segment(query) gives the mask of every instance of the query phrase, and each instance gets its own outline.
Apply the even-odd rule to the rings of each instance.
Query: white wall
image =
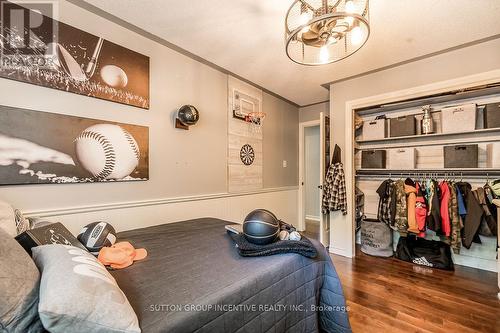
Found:
[[[333,84],[330,87],[330,105],[332,145],[337,144],[341,147],[344,161],[345,161],[345,136],[346,132],[345,123],[345,106],[348,101],[414,87],[488,71],[500,68],[500,39],[491,41],[460,49],[382,71]],[[330,251],[351,256],[354,243],[352,228],[352,221],[348,221],[339,212],[334,212],[331,216]],[[353,191],[353,184],[346,184],[348,192]],[[352,201],[347,204],[352,208]]]
[[[150,57],[150,111],[97,99],[0,78],[1,105],[149,126],[150,132],[149,181],[114,183],[47,185],[32,185],[0,187],[0,198],[27,212],[54,211],[78,207],[84,210],[115,203],[170,199],[180,197],[227,193],[227,75],[207,65],[201,63],[72,4],[61,0],[59,10],[59,17],[61,21],[146,55]],[[266,93],[264,97],[263,109],[270,119],[265,133],[276,133],[280,141],[278,146],[274,138],[264,139],[264,187],[296,186],[298,181],[297,145],[298,139],[298,108]],[[183,104],[194,104],[201,114],[199,123],[188,131],[173,128],[173,113]],[[145,225],[154,221],[143,221],[136,212],[124,211],[116,222],[131,227]],[[157,222],[177,219],[177,217],[162,216],[158,206],[151,206],[148,214]],[[276,156],[282,159],[283,150],[289,163],[285,173],[281,165],[275,162]],[[295,210],[295,201],[283,201],[279,204],[288,205]],[[79,220],[76,214],[64,219]],[[102,218],[106,218],[107,214],[99,213]],[[200,210],[199,216],[206,211]],[[118,214],[117,210],[109,215]],[[119,224],[114,226],[123,229]]]
[[[319,126],[314,126],[312,127],[306,127],[304,131],[304,159],[305,185],[305,210],[306,218],[311,217],[319,219],[320,211],[319,189],[318,187],[320,179],[320,131]]]

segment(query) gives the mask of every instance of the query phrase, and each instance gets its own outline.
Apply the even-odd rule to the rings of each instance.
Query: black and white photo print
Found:
[[[147,109],[149,109],[149,57],[46,16],[51,7],[32,8],[22,7],[18,4],[0,0],[2,27],[0,34],[1,58],[0,77],[80,94]]]
[[[34,184],[45,183],[75,183],[149,180],[148,162],[149,158],[149,131],[147,127],[37,111],[0,106],[0,185]]]

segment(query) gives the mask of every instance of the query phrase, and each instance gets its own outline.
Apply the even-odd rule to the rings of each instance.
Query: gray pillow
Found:
[[[15,237],[17,234],[17,230],[16,226],[14,210],[11,205],[5,202],[0,200],[0,229],[2,229],[8,234],[12,237]]]
[[[140,332],[138,319],[126,297],[117,284],[115,280],[101,263],[91,254],[76,247],[58,244],[38,246],[32,249],[33,258],[42,275],[40,286],[39,316],[45,328],[53,333],[62,332]]]
[[[0,332],[15,332],[43,332],[43,327],[38,316],[38,301],[39,281],[40,275],[38,270],[33,261],[26,252],[17,242],[12,236],[0,228]]]

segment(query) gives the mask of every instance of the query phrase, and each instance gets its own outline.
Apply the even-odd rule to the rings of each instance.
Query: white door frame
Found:
[[[305,140],[305,128],[310,127],[320,126],[320,119],[299,123],[299,179],[298,202],[298,225],[297,227],[299,231],[305,231],[305,186],[304,188],[305,180]],[[318,180],[318,186],[319,184],[319,178]],[[321,143],[321,137],[320,140]]]
[[[354,123],[354,110],[359,108],[396,102],[402,100],[421,97],[426,95],[444,92],[498,82],[500,81],[500,70],[494,70],[488,72],[462,77],[455,79],[443,81],[402,90],[359,99],[346,102],[345,111],[346,115],[345,120],[345,173],[348,211],[345,222],[351,224],[350,233],[341,235],[342,238],[348,241],[345,248],[337,249],[330,246],[330,252],[354,258],[355,252],[355,192],[354,187],[355,181],[354,146],[355,148]],[[333,226],[331,232],[335,232]],[[500,286],[500,277],[499,279],[499,288]]]

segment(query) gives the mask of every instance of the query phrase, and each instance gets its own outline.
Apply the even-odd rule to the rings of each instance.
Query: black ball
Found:
[[[276,240],[280,231],[280,222],[273,213],[267,210],[263,209],[256,209],[248,214],[245,219],[243,225],[243,232],[245,237],[249,242],[260,245],[263,245],[271,243]]]
[[[179,120],[183,125],[188,126],[193,125],[197,123],[199,119],[199,113],[197,109],[194,106],[190,105],[183,105],[179,110],[177,115]]]
[[[98,254],[102,247],[109,247],[113,245],[116,241],[116,232],[114,228],[107,222],[100,221],[98,222],[94,222],[89,224],[83,228],[78,235],[77,238],[92,254]]]

